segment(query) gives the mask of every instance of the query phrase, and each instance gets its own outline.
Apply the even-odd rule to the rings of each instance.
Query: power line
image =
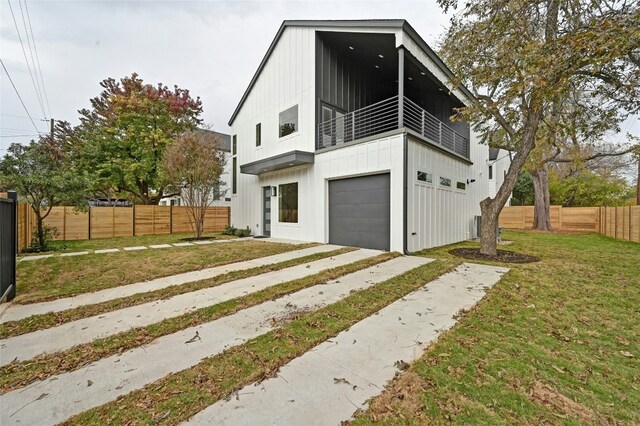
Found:
[[[31,68],[26,52],[23,41],[21,37],[17,22],[12,8],[10,0],[7,0],[12,16],[15,27],[21,46],[23,53],[28,69],[36,95],[43,113],[43,115],[46,119],[46,113],[44,110],[44,105],[40,96]]]
[[[0,116],[3,116],[17,118],[26,119],[30,119],[30,117],[28,116],[24,116],[12,114],[0,113]],[[42,121],[49,122],[49,120],[47,119],[38,119],[35,121]]]
[[[35,38],[33,34],[32,24],[31,21],[26,0],[24,0],[24,4],[30,31],[36,58],[39,73],[45,100],[46,101],[47,111],[49,112],[49,116],[51,116],[50,106],[47,93],[40,62],[38,52],[36,45]]]
[[[11,77],[8,72],[6,67],[2,59],[0,59],[0,63],[5,72],[21,103],[31,122],[36,132],[40,133],[39,129],[37,128],[33,119],[19,93]]]

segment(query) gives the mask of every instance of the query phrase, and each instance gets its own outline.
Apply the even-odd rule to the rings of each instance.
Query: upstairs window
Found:
[[[489,168],[489,180],[492,180],[493,178],[493,165],[490,165]]]
[[[256,147],[262,146],[261,145],[261,123],[257,123],[259,124],[256,124]]]
[[[279,137],[281,138],[297,131],[298,129],[298,104],[278,114],[279,116]]]
[[[232,162],[232,194],[236,194],[237,192],[237,157],[233,157]]]
[[[233,135],[232,140],[232,155],[236,155],[237,153],[237,135]]]
[[[298,182],[281,185],[279,185],[278,194],[279,192],[279,222],[288,223],[298,223]]]

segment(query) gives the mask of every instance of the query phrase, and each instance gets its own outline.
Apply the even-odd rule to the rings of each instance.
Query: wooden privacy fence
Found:
[[[54,239],[59,240],[73,240],[106,238],[128,236],[154,235],[189,232],[193,232],[189,219],[187,207],[181,206],[166,206],[142,205],[130,207],[90,207],[87,212],[76,212],[73,207],[62,206],[53,208],[45,220],[44,225],[57,228],[58,234]],[[18,217],[19,243],[20,251],[30,246],[32,234],[36,229],[36,219],[32,209],[28,204],[20,204]],[[230,224],[230,207],[207,207],[204,224],[204,231],[220,231]]]
[[[551,206],[550,210],[551,224],[554,229],[560,231],[585,231],[596,232],[608,236],[629,241],[640,242],[640,206],[598,207],[573,207]],[[509,229],[529,229],[533,227],[534,206],[508,206],[503,208],[499,218],[500,226]]]

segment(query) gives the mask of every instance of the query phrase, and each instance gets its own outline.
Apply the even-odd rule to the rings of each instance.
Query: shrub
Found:
[[[31,244],[29,248],[24,251],[27,252],[41,252],[49,250],[49,242],[59,235],[59,230],[55,227],[43,225],[43,237],[44,245],[40,246],[38,234],[37,230],[33,232],[32,237]]]
[[[235,234],[235,236],[242,238],[243,237],[247,237],[251,235],[251,231],[248,226],[246,229],[236,229]]]
[[[228,235],[233,236],[236,234],[237,228],[233,227],[235,226],[229,225],[231,226],[226,226],[222,232],[223,235]]]

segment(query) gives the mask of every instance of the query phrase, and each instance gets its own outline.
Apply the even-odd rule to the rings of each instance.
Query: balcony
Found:
[[[317,125],[317,150],[346,143],[377,135],[404,127],[409,129],[435,144],[468,159],[469,155],[469,140],[463,136],[404,95],[399,103],[400,96],[394,96],[359,109],[352,111]],[[403,111],[400,118],[399,111]]]

